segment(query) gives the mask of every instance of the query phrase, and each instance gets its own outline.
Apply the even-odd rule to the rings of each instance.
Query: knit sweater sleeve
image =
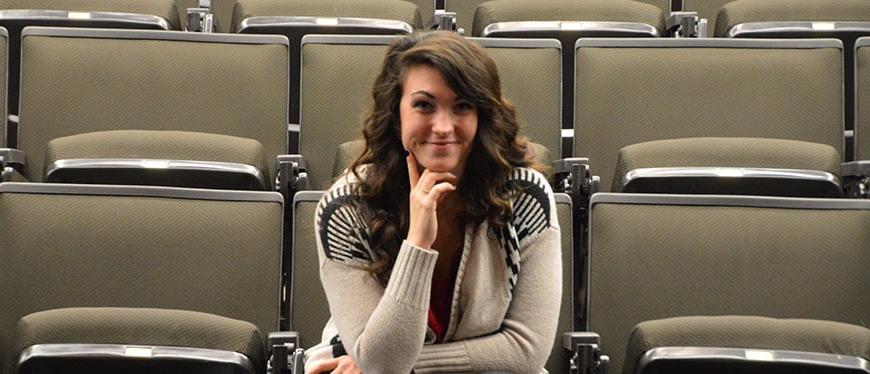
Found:
[[[519,197],[515,210],[525,212],[525,217],[515,217],[514,225],[520,233],[520,265],[512,300],[499,330],[492,334],[450,343],[424,346],[414,367],[414,373],[500,371],[520,373],[538,373],[544,367],[554,342],[561,299],[561,286],[562,280],[560,231],[556,216],[555,201],[552,191],[543,176],[536,173],[528,178],[536,182],[525,187],[526,192]],[[517,206],[524,202],[539,202],[537,209],[528,206]],[[530,226],[528,222],[538,222]],[[537,210],[538,214],[529,214]]]
[[[438,253],[403,242],[394,265],[391,277],[386,287],[382,287],[364,267],[372,261],[366,238],[368,230],[350,203],[350,190],[346,185],[332,188],[321,200],[316,213],[315,222],[320,264],[320,276],[333,318],[344,346],[363,372],[370,373],[410,373],[422,347],[425,336],[432,275]]]

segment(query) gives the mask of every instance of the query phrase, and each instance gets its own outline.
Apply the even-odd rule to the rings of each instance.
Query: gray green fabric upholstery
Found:
[[[573,212],[567,196],[562,196],[567,199],[561,200],[558,196],[556,206],[560,229],[562,252],[562,297],[556,335],[551,354],[545,366],[549,373],[569,373],[568,363],[569,352],[562,347],[562,334],[574,330],[574,317],[572,313],[574,304],[573,285],[574,251],[573,234],[574,224],[572,216]]]
[[[856,130],[856,140],[857,160],[865,160],[870,159],[870,47],[864,46],[857,49],[856,54],[857,63],[856,68],[856,109],[857,113]]]
[[[319,265],[315,234],[314,221],[316,207],[319,199],[315,199],[308,201],[297,201],[294,207],[293,240],[293,292],[291,309],[291,329],[300,333],[301,343],[304,348],[308,348],[317,344],[321,341],[321,332],[330,316],[329,306],[319,277]]]
[[[829,145],[798,141],[775,139],[741,138],[692,138],[690,139],[674,139],[645,142],[624,147],[619,151],[612,189],[616,192],[622,184],[626,173],[632,170],[642,168],[675,167],[735,167],[758,168],[795,169],[821,171],[839,175],[841,157],[835,149]]]
[[[421,15],[422,25],[421,25],[423,29],[429,29],[433,25],[434,21],[435,4],[435,0],[404,0],[415,4],[418,8]]]
[[[108,344],[183,347],[228,351],[243,354],[249,358],[258,372],[265,372],[265,359],[264,338],[253,324],[212,314],[178,310],[142,308],[64,308],[38,312],[22,317],[18,323],[16,333],[17,353],[37,344]]]
[[[112,195],[89,195],[71,190],[77,186],[42,184],[24,185],[31,193],[3,190],[14,184],[1,184],[0,189],[0,235],[3,239],[0,256],[0,299],[7,301],[0,303],[0,367],[6,368],[14,364],[15,348],[12,332],[20,317],[34,312],[65,307],[145,307],[199,311],[251,322],[262,332],[276,331],[278,327],[283,217],[281,198],[277,193],[257,192],[220,193],[218,199],[213,193],[199,198],[181,196],[180,192],[192,190],[161,188],[86,187],[88,191],[101,191]],[[151,197],[132,194],[131,189],[163,195]],[[48,189],[59,193],[36,193],[35,188]],[[244,201],[243,198],[267,198],[271,201]]]
[[[661,347],[712,347],[765,349],[823,353],[859,357],[870,360],[870,329],[861,326],[829,321],[794,319],[779,319],[749,316],[692,316],[646,321],[635,326],[629,338],[623,373],[633,374],[643,354],[648,350]]]
[[[262,143],[267,160],[275,160],[276,155],[286,153],[288,51],[285,44],[245,44],[137,39],[130,40],[92,37],[59,37],[30,35],[24,37],[22,49],[22,65],[19,146],[26,152],[28,160],[24,174],[33,181],[39,181],[43,169],[46,144],[52,139],[78,134],[111,130],[168,130],[212,133],[253,139]]]
[[[534,142],[539,143],[559,158],[561,154],[561,118],[562,112],[561,83],[561,51],[554,48],[502,48],[490,47],[485,50],[497,64],[501,81],[503,94],[517,109],[517,117],[520,123],[520,133]]]
[[[841,50],[834,48],[799,49],[795,48],[776,48],[777,42],[755,41],[770,48],[730,48],[723,45],[728,40],[708,39],[709,48],[653,48],[652,43],[680,42],[676,40],[653,40],[648,48],[625,48],[583,47],[578,50],[576,79],[574,157],[589,157],[592,173],[601,176],[601,190],[610,190],[619,150],[627,145],[654,140],[694,137],[742,137],[791,139],[830,145],[843,155],[843,71]],[[687,87],[704,87],[705,94]]]
[[[216,134],[176,131],[117,130],[74,135],[53,139],[46,146],[45,164],[50,165],[56,161],[68,159],[113,158],[190,160],[246,164],[255,167],[262,172],[266,180],[270,181],[270,164],[267,160],[261,142],[251,139]]]
[[[246,18],[258,16],[299,16],[344,17],[381,19],[402,21],[417,29],[422,27],[421,13],[413,3],[399,0],[370,0],[364,1],[348,0],[241,0],[234,5],[232,20],[232,31],[236,32],[240,23]]]
[[[234,0],[211,0],[211,11],[217,21],[217,26],[216,30],[219,32],[228,32],[231,26],[231,21],[233,9],[235,2]],[[186,16],[188,8],[193,8],[198,7],[198,0],[175,0],[182,23],[184,27],[187,27],[187,21]]]
[[[739,24],[754,22],[809,21],[870,21],[870,2],[858,0],[818,1],[794,0],[741,0],[728,3],[722,7],[717,17],[715,31],[715,36],[725,36],[731,28]]]
[[[771,317],[827,320],[865,326],[870,317],[869,273],[870,249],[867,245],[867,234],[870,230],[870,211],[865,204],[855,204],[855,210],[833,210],[788,207],[780,208],[764,208],[747,206],[703,206],[702,201],[714,202],[718,197],[695,197],[690,205],[593,203],[591,214],[590,281],[589,328],[602,336],[603,350],[611,357],[611,372],[620,372],[625,355],[626,342],[634,326],[643,321],[689,315],[753,315]],[[828,201],[832,204],[839,200],[754,198],[753,201],[781,204],[784,200],[805,202]],[[620,194],[640,200],[652,200],[659,196]]]
[[[340,144],[349,140],[361,137],[361,126],[364,114],[370,106],[372,85],[379,71],[388,45],[344,45],[304,44],[302,51],[300,146],[300,153],[305,156],[309,164],[308,176],[311,189],[318,190],[329,188],[330,176],[334,163],[331,157]]]
[[[562,0],[550,0],[545,3],[531,3],[525,0],[494,0],[480,5],[475,12],[472,36],[480,36],[487,25],[499,22],[528,21],[590,21],[613,22],[630,22],[648,24],[659,30],[663,30],[664,18],[662,10],[654,5],[628,0],[586,0],[582,1]]]
[[[345,171],[355,159],[361,155],[364,149],[364,140],[359,139],[343,143],[338,147],[335,155],[332,173],[332,177],[335,178]],[[553,160],[552,153],[545,147],[537,143],[529,142],[529,148],[532,154],[531,159],[540,164],[546,166],[550,166]]]
[[[119,0],[91,0],[87,1],[75,0],[1,0],[0,9],[22,9],[55,10],[77,11],[130,13],[152,15],[164,18],[170,25],[170,29],[181,30],[181,23],[178,10],[174,0],[143,0],[139,1]]]
[[[699,17],[708,19],[708,36],[711,37],[714,35],[718,13],[721,7],[735,0],[683,0],[683,11],[693,11],[698,12]]]
[[[663,13],[666,17],[670,13],[671,7],[671,0],[634,0],[636,1],[649,4],[657,7],[662,10]]]

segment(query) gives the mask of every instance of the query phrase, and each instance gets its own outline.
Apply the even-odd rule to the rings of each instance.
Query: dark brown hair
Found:
[[[372,92],[373,104],[364,121],[362,133],[365,141],[365,150],[349,167],[359,181],[353,189],[353,199],[369,226],[369,244],[374,253],[374,264],[369,268],[384,284],[388,278],[402,241],[407,236],[409,223],[409,179],[401,135],[399,108],[405,75],[412,66],[427,65],[439,71],[458,98],[466,100],[477,109],[478,127],[471,151],[465,163],[465,177],[460,180],[457,190],[466,206],[461,219],[476,226],[487,220],[492,232],[505,226],[511,215],[510,199],[516,192],[514,187],[508,183],[508,177],[515,167],[532,165],[527,156],[527,142],[517,134],[519,128],[514,106],[502,97],[500,80],[495,62],[478,46],[451,32],[429,32],[409,35],[394,42],[388,50],[381,71],[374,84]],[[363,164],[365,171],[360,175]]]

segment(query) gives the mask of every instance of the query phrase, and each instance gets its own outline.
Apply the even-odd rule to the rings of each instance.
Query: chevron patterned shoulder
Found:
[[[526,168],[516,168],[509,177],[510,182],[520,187],[520,193],[513,199],[513,208],[512,227],[516,230],[517,240],[521,243],[527,238],[533,237],[551,226],[553,220],[550,203],[553,199],[553,192],[546,178],[539,172]]]
[[[521,260],[520,249],[524,240],[535,236],[551,226],[551,200],[553,200],[553,193],[546,178],[540,173],[528,168],[516,168],[509,177],[508,183],[513,184],[519,188],[520,192],[512,201],[513,211],[510,223],[501,229],[496,236],[505,253],[506,265],[508,269],[506,283],[508,294],[512,297],[521,268]]]
[[[316,212],[316,224],[318,238],[327,257],[333,260],[341,262],[360,262],[367,263],[372,261],[368,238],[368,229],[357,210],[353,206],[351,199],[351,187],[346,184],[337,184],[326,193],[319,203]]]

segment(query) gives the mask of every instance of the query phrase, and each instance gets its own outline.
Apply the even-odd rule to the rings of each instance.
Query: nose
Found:
[[[439,110],[433,118],[432,121],[432,132],[439,136],[446,136],[452,133],[456,122],[456,118],[452,111],[446,110]]]

